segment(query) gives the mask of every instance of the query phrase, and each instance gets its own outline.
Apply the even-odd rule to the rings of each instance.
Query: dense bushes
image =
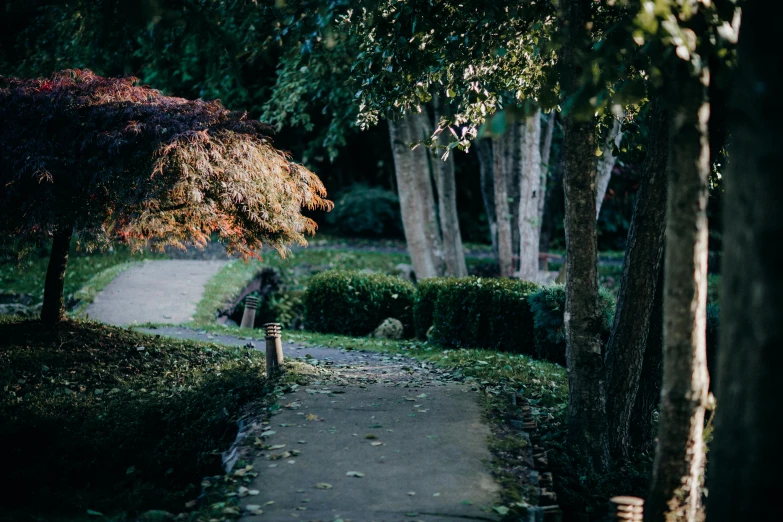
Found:
[[[426,340],[428,331],[433,324],[433,317],[435,305],[439,290],[448,279],[444,278],[431,278],[418,281],[416,288],[416,294],[413,312],[413,316],[416,336],[422,340]]]
[[[532,318],[527,301],[529,294],[539,288],[537,284],[521,280],[468,277],[464,278],[447,278],[424,282],[421,288],[422,295],[417,298],[417,333],[428,331],[428,313],[432,314],[432,340],[445,346],[490,348],[511,352],[533,354]]]
[[[353,185],[339,196],[335,202],[335,207],[327,216],[327,223],[335,227],[341,233],[352,236],[395,237],[401,236],[402,230],[402,225],[399,202],[397,195],[390,191],[377,187],[370,187],[362,183]]]
[[[535,353],[538,358],[565,365],[566,342],[564,324],[565,298],[565,287],[561,285],[552,285],[543,288],[529,297],[529,303],[533,318],[535,337]],[[615,308],[615,299],[610,292],[602,287],[599,292],[599,311],[602,323],[602,341],[607,342],[611,331]]]
[[[373,331],[384,319],[392,317],[402,321],[407,336],[413,333],[412,313],[415,291],[415,287],[407,281],[399,277],[380,274],[371,274],[354,271],[331,270],[318,274],[311,279],[305,295],[305,325],[307,329],[325,333],[335,333],[353,335],[366,335]]]

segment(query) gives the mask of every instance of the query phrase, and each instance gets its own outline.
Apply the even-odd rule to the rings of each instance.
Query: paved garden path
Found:
[[[250,446],[249,455],[259,476],[247,487],[260,493],[243,498],[243,506],[263,510],[263,515],[245,515],[245,521],[309,521],[398,522],[405,521],[454,522],[469,520],[498,520],[491,508],[500,489],[487,470],[489,428],[484,422],[475,390],[453,379],[452,374],[404,356],[307,346],[284,342],[285,358],[297,359],[315,366],[319,373],[308,386],[299,387],[278,400],[281,407],[266,423],[253,425],[246,434],[246,441],[263,440],[263,445]],[[215,334],[179,327],[167,327],[144,331],[161,335],[262,348],[265,342],[226,334]]]
[[[201,298],[206,284],[227,261],[213,260],[146,260],[129,268],[120,274],[99,293],[86,311],[89,318],[110,324],[119,325],[150,323],[180,324],[191,320],[197,305]]]
[[[280,407],[267,421],[254,423],[241,434],[247,444],[236,447],[260,474],[248,488],[259,492],[243,498],[244,521],[258,521],[395,522],[402,521],[457,522],[468,520],[498,520],[492,511],[499,489],[485,465],[491,456],[486,443],[491,431],[483,420],[476,391],[448,373],[408,357],[321,347],[310,347],[284,342],[285,357],[310,364],[315,375],[308,386],[297,387],[279,400]],[[176,324],[189,321],[209,279],[224,264],[220,261],[169,260],[147,261],[125,271],[104,289],[86,311],[91,318],[118,325],[150,322]],[[264,349],[264,342],[226,333],[217,334],[176,326],[143,329],[148,333]],[[228,451],[226,460],[234,461],[237,457]],[[251,444],[258,437],[264,444]]]

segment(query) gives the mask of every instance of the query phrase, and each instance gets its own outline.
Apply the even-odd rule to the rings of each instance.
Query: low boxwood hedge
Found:
[[[564,324],[565,300],[565,285],[551,285],[542,288],[536,292],[531,294],[528,299],[533,318],[535,343],[535,353],[536,357],[566,366],[566,342]],[[611,331],[616,303],[614,296],[607,289],[599,288],[599,311],[602,322],[601,326],[602,330],[601,336],[603,341],[607,342]]]
[[[439,289],[443,287],[448,278],[431,278],[418,281],[416,288],[416,294],[413,311],[413,317],[416,336],[422,340],[426,340],[428,331],[433,323],[433,316]]]
[[[417,318],[417,332],[427,331],[427,314],[430,306],[432,310],[432,331],[431,340],[445,346],[490,348],[511,352],[532,354],[534,349],[532,317],[527,300],[528,296],[540,287],[535,283],[511,279],[463,278],[447,278],[426,281],[420,289],[424,293],[418,300],[418,310],[422,312]]]
[[[329,270],[312,277],[304,297],[305,313],[304,319],[305,327],[309,330],[324,333],[334,333],[359,336],[369,334],[385,319],[391,317],[402,321],[406,335],[413,335],[413,307],[415,288],[411,283],[397,276],[341,270]]]

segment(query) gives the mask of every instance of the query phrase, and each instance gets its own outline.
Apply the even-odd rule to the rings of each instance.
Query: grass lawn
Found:
[[[237,432],[237,420],[257,407],[270,392],[270,385],[264,377],[264,358],[254,350],[172,340],[88,322],[70,321],[56,327],[46,327],[35,321],[0,320],[0,380],[4,388],[0,408],[0,437],[5,443],[4,462],[12,479],[0,491],[4,508],[0,519],[17,520],[35,514],[48,518],[47,514],[82,516],[90,509],[120,520],[150,509],[185,511],[185,503],[199,497],[201,477],[221,473],[221,452],[229,447]]]
[[[144,259],[166,257],[161,254],[147,253],[131,254],[128,248],[120,247],[111,251],[87,253],[78,251],[72,245],[64,287],[65,299],[77,310],[93,301],[95,295],[121,272],[134,263]],[[45,277],[49,259],[44,255],[31,254],[19,262],[0,262],[0,292],[29,294],[36,304],[42,302]]]

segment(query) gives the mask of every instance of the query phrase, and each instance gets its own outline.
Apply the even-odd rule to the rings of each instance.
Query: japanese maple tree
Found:
[[[134,249],[205,244],[214,233],[230,252],[246,257],[257,256],[264,242],[285,256],[289,243],[306,244],[305,234],[315,232],[316,224],[302,213],[303,209],[331,209],[319,177],[271,145],[270,128],[240,112],[229,111],[217,101],[189,100],[165,96],[156,90],[139,85],[135,78],[102,78],[86,70],[66,70],[47,78],[23,79],[0,77],[0,233],[21,243],[53,238],[51,253],[46,279],[41,317],[44,322],[56,322],[64,318],[63,285],[71,239],[75,233],[80,247],[89,251],[123,241]]]

